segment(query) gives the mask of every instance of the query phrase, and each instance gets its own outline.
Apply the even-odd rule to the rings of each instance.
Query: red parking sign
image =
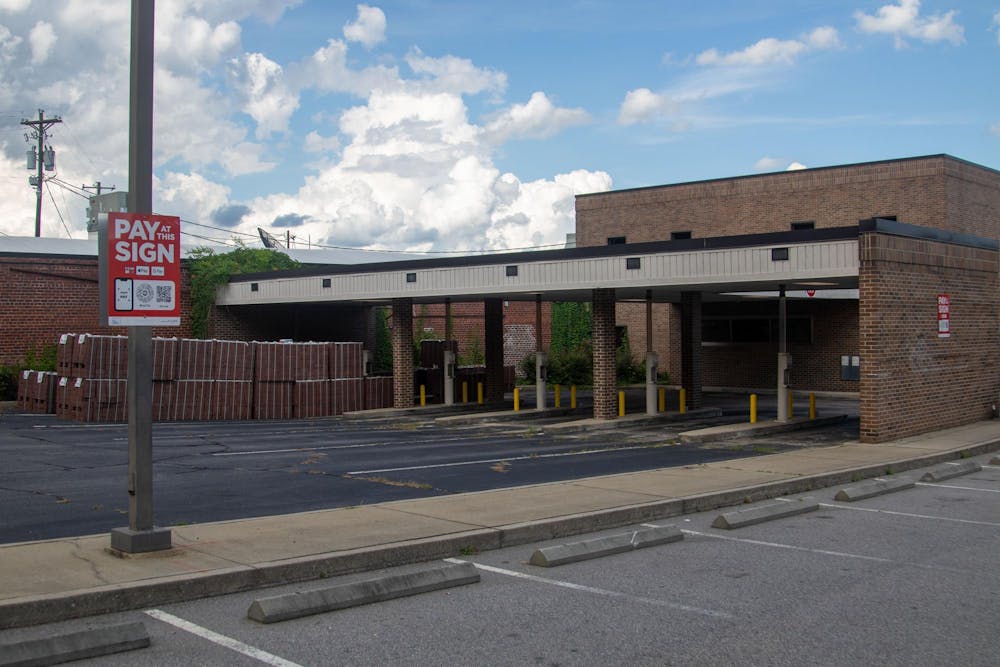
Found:
[[[148,214],[109,213],[107,227],[107,245],[103,250],[106,254],[108,271],[106,279],[107,299],[107,324],[111,326],[180,326],[180,217]]]

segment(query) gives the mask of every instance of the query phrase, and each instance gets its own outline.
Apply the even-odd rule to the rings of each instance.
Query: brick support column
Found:
[[[592,342],[593,354],[593,413],[595,419],[614,419],[617,415],[615,346],[615,289],[595,289],[592,293],[593,317]]]
[[[484,344],[485,350],[486,377],[485,392],[485,401],[500,401],[504,399],[504,374],[503,370],[504,360],[503,337],[503,301],[498,298],[489,298],[484,300],[485,340]]]
[[[393,362],[393,378],[394,408],[405,408],[414,406],[414,395],[413,386],[414,378],[413,355],[413,314],[412,299],[406,298],[392,300],[392,329],[391,333]]]
[[[687,391],[687,408],[697,408],[702,406],[702,334],[701,330],[702,314],[701,292],[683,292],[681,304],[681,386]]]

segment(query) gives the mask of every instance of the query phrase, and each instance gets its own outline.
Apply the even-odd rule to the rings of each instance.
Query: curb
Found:
[[[550,567],[602,557],[682,540],[684,536],[675,525],[644,528],[639,530],[598,538],[537,549],[528,560],[529,564],[542,567]]]
[[[901,490],[909,489],[915,486],[915,481],[908,477],[901,476],[884,479],[880,478],[864,483],[843,488],[834,496],[834,500],[845,502],[853,502]]]
[[[734,529],[754,525],[768,521],[802,514],[818,510],[819,506],[818,501],[811,497],[805,497],[792,502],[777,503],[725,513],[718,515],[711,525],[713,528],[726,529]]]
[[[385,576],[336,586],[324,589],[256,599],[248,608],[247,618],[266,624],[358,606],[480,582],[480,575],[472,563],[442,565],[407,574]]]
[[[330,553],[182,576],[23,598],[0,603],[0,629],[28,626],[82,617],[149,607],[341,575],[400,566],[455,556],[464,551],[485,551],[649,522],[680,515],[705,511],[856,482],[861,480],[928,466],[968,456],[990,453],[1000,449],[1000,440],[991,440],[934,454],[739,488],[503,526],[481,529],[342,552]]]
[[[839,423],[848,420],[847,415],[833,415],[814,419],[800,418],[785,422],[760,422],[753,424],[746,422],[735,424],[711,427],[685,432],[678,434],[682,443],[698,443],[707,442],[724,437],[756,436],[777,433],[790,432]]]
[[[150,640],[144,625],[140,622],[128,623],[52,636],[10,644],[0,645],[0,666],[41,665],[48,665],[80,660],[144,648],[150,646]]]

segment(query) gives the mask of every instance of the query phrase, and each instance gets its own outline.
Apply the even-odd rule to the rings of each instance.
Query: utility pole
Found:
[[[30,171],[37,167],[37,176],[29,177],[29,184],[35,187],[37,192],[35,226],[35,237],[41,237],[41,217],[43,186],[43,166],[46,171],[54,171],[55,156],[54,151],[50,145],[46,147],[46,141],[48,134],[48,129],[55,124],[62,122],[61,117],[57,116],[45,118],[43,110],[39,109],[38,114],[38,120],[21,119],[21,124],[32,128],[32,132],[24,134],[26,141],[37,139],[38,145],[27,152],[27,167]]]
[[[81,188],[86,191],[90,190],[94,190],[96,193],[96,197],[100,197],[102,190],[102,185],[100,181],[98,181],[92,186],[82,185]],[[116,186],[112,186],[108,187],[103,187],[103,190],[112,191],[116,190]]]

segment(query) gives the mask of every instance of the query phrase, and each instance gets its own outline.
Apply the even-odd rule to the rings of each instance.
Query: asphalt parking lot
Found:
[[[546,431],[548,426],[575,418],[568,416],[520,421],[445,425],[424,414],[275,422],[213,422],[159,423],[154,426],[154,497],[157,524],[168,526],[353,506],[716,461],[856,439],[857,419],[819,429],[759,438],[732,438],[720,443],[680,444],[676,434],[685,430],[745,419],[735,406],[724,416],[561,434]],[[53,416],[4,414],[0,419],[0,438],[5,464],[0,472],[0,544],[106,532],[127,522],[127,426],[58,421]],[[850,411],[850,401],[826,409]]]
[[[247,610],[254,598],[315,589],[379,575],[370,573],[95,618],[2,632],[0,643],[138,619],[146,626],[152,641],[150,648],[77,664],[138,665],[507,664],[580,665],[628,664],[917,665],[994,665],[1000,643],[995,632],[996,598],[1000,584],[995,558],[1000,546],[1000,469],[989,455],[976,457],[983,471],[937,483],[919,483],[911,489],[850,503],[833,500],[837,487],[811,492],[820,505],[816,511],[729,531],[711,527],[719,511],[688,515],[655,523],[677,525],[685,534],[682,541],[552,568],[539,568],[526,563],[536,548],[623,532],[615,531],[456,557],[476,565],[482,579],[476,584],[266,625],[247,619]],[[420,564],[388,572],[420,570]],[[795,502],[798,496],[763,503]],[[922,470],[905,473],[918,480]]]

